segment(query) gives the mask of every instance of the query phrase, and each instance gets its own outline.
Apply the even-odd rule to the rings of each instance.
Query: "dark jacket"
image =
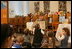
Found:
[[[43,34],[41,33],[41,29],[35,29],[35,30],[34,34],[35,32],[34,36],[33,43],[41,44],[43,38]]]
[[[61,46],[59,47],[63,48],[67,48],[69,36],[65,35],[65,37],[61,42]]]

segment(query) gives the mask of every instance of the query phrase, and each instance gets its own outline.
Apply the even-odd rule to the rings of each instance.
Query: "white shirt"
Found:
[[[60,41],[64,39],[65,37],[63,34],[60,38],[60,35],[56,35],[57,40]]]
[[[41,32],[44,36],[44,32],[41,28]]]

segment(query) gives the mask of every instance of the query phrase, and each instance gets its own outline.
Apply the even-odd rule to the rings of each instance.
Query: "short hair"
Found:
[[[24,31],[25,35],[28,35],[29,31],[30,30],[26,28]]]
[[[19,42],[23,42],[24,40],[23,36],[22,35],[18,35],[16,38],[16,41]]]
[[[40,28],[40,26],[41,25],[37,24],[36,23],[35,28]]]
[[[48,33],[48,37],[54,37],[54,35],[53,31],[49,31]]]

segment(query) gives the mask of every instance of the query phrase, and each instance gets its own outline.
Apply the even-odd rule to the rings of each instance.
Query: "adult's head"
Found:
[[[70,30],[67,28],[63,28],[62,32],[63,30],[63,34],[68,35],[66,36],[70,36]]]
[[[1,45],[3,43],[6,38],[8,34],[8,25],[6,24],[1,24]]]
[[[1,46],[2,46],[7,38],[13,35],[12,31],[11,33],[10,30],[10,26],[7,24],[1,24]]]
[[[48,37],[54,37],[54,35],[53,31],[49,31],[48,33]]]
[[[36,29],[39,29],[40,27],[39,23],[38,25],[37,23],[35,26]]]
[[[16,38],[16,42],[20,44],[22,44],[24,41],[24,37],[22,35],[18,35]]]
[[[29,29],[26,28],[24,31],[25,35],[28,35],[29,33]]]

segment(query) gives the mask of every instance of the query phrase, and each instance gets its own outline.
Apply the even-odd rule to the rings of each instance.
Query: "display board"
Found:
[[[34,22],[28,22],[26,23],[26,27],[30,30],[34,29],[33,28],[33,26],[36,26],[34,25],[39,24],[41,29],[45,29],[46,28],[46,24],[45,21],[38,21]]]
[[[41,29],[46,29],[46,25],[45,21],[38,21],[39,24]]]
[[[34,29],[33,28],[33,24],[35,23],[31,22],[27,22],[26,25],[26,27],[30,30]]]

